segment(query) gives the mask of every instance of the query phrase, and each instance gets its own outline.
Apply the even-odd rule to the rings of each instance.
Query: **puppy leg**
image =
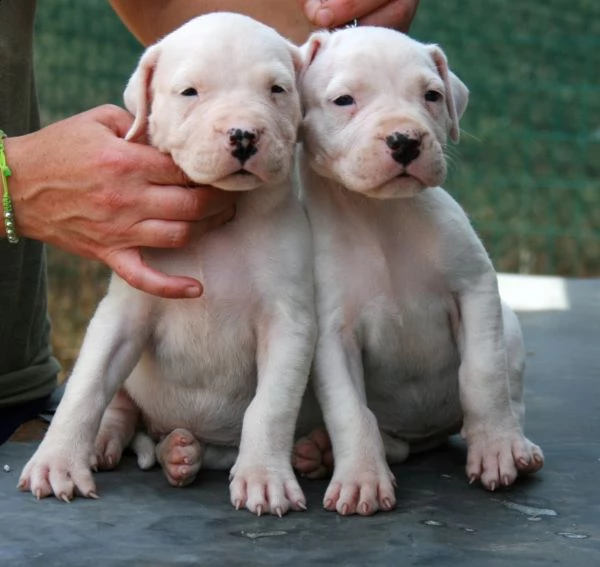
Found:
[[[507,355],[510,395],[512,408],[523,430],[525,419],[524,387],[525,349],[521,329],[517,316],[504,302],[502,306]],[[516,461],[517,470],[521,473],[533,473],[543,467],[544,457],[541,448],[525,438],[529,453],[534,458],[528,459],[520,459]]]
[[[395,505],[394,478],[385,459],[385,450],[375,416],[367,407],[364,389],[361,350],[352,337],[342,337],[336,332],[323,332],[319,339],[315,362],[315,386],[332,444],[334,459],[334,474],[324,497],[324,508],[334,510],[343,515],[353,514],[370,515],[379,510],[391,510]]]
[[[31,491],[38,499],[53,494],[65,501],[71,500],[76,493],[88,497],[96,497],[96,488],[90,469],[98,467],[94,442],[104,411],[115,394],[138,361],[145,344],[149,327],[150,307],[148,296],[125,287],[108,295],[100,304],[87,330],[80,354],[71,377],[68,381],[65,393],[44,440],[24,468],[19,481],[18,488],[25,491]]]
[[[303,511],[306,507],[305,498],[292,469],[291,458],[295,427],[307,382],[314,346],[316,328],[310,307],[303,312],[296,307],[293,311],[285,305],[266,325],[257,329],[258,347],[258,382],[256,395],[245,412],[238,458],[231,471],[230,495],[232,504],[238,509],[243,506],[258,516],[265,512],[281,516],[290,509]],[[280,303],[272,302],[280,308]]]
[[[486,489],[494,490],[501,485],[508,486],[515,481],[519,469],[539,468],[543,463],[543,458],[538,448],[525,438],[519,418],[513,407],[512,396],[517,402],[517,412],[522,398],[522,366],[517,357],[509,366],[504,326],[503,308],[498,294],[496,277],[493,272],[484,275],[458,298],[461,315],[461,333],[459,343],[461,350],[461,365],[459,371],[459,385],[464,417],[462,433],[468,444],[466,473],[471,483],[479,478]],[[518,340],[512,329],[511,341]]]
[[[139,410],[125,390],[121,388],[113,398],[103,416],[95,443],[98,468],[104,470],[114,469],[121,460],[122,453],[134,437],[136,427],[139,417]]]
[[[161,466],[166,477],[170,484],[177,487],[182,487],[188,485],[194,481],[202,465],[204,452],[204,445],[197,440],[192,433],[182,427],[174,430],[168,435],[163,438],[156,446],[156,457]]]

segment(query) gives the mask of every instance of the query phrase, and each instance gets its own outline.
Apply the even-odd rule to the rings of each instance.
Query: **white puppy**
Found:
[[[543,465],[543,453],[522,434],[524,353],[518,320],[500,300],[494,267],[460,206],[440,186],[446,175],[445,145],[448,133],[457,142],[460,118],[467,104],[468,90],[448,69],[446,57],[438,46],[422,44],[392,30],[367,27],[313,35],[304,48],[308,64],[300,85],[306,112],[303,123],[302,190],[313,232],[319,336],[316,349],[315,386],[332,443],[335,470],[324,500],[326,508],[345,514],[367,514],[394,506],[393,478],[387,463],[402,463],[411,451],[434,446],[461,428],[468,445],[467,474],[471,481],[478,479],[490,490],[513,483],[519,471],[535,471]]]
[[[96,497],[96,487],[90,471],[98,464],[93,443],[105,409],[122,384],[140,410],[152,437],[157,441],[178,427],[187,430],[187,439],[174,439],[173,444],[193,445],[194,437],[211,446],[213,452],[198,447],[189,458],[196,469],[177,481],[185,483],[205,459],[205,466],[230,466],[240,450],[231,472],[231,502],[237,507],[244,506],[256,513],[284,514],[288,509],[304,509],[305,501],[290,464],[295,423],[307,381],[316,336],[310,229],[305,215],[291,188],[291,166],[301,111],[296,79],[301,64],[300,51],[270,28],[241,15],[217,13],[196,18],[145,51],[125,93],[126,104],[136,117],[128,138],[148,133],[151,143],[171,156],[193,182],[240,192],[234,221],[174,251],[151,250],[144,255],[152,265],[164,271],[196,277],[205,285],[201,299],[164,300],[131,288],[115,275],[91,322],[64,397],[46,437],[22,473],[19,486],[40,498],[51,494],[68,501],[75,494]],[[113,404],[113,416],[122,408],[126,425],[110,419],[104,431],[110,437],[111,424],[118,429],[103,449],[118,455],[126,441],[122,431],[132,432],[129,397],[122,391]]]

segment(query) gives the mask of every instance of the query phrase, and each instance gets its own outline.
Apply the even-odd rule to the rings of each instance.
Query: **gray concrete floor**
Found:
[[[600,497],[597,481],[600,476],[600,287],[598,282],[568,282],[565,288],[569,301],[569,309],[519,313],[529,353],[527,376],[527,434],[545,450],[546,466],[537,476],[521,479],[510,489],[489,493],[477,486],[469,486],[464,475],[465,452],[462,442],[455,438],[443,449],[411,458],[405,465],[396,468],[399,505],[394,512],[367,518],[342,518],[322,510],[320,503],[326,484],[319,481],[303,481],[310,509],[279,518],[259,517],[233,510],[229,504],[226,473],[203,473],[195,484],[183,489],[169,488],[160,471],[140,472],[129,456],[118,471],[96,475],[102,499],[94,501],[79,499],[68,505],[51,498],[37,502],[30,496],[14,490],[20,470],[35,447],[31,444],[11,443],[0,447],[0,566],[93,566],[284,565],[334,565],[350,566],[407,565],[485,567],[568,565],[572,567],[600,565]],[[4,464],[11,466],[11,472],[1,472]]]

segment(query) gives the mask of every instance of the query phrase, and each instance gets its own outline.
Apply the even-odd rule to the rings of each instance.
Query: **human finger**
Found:
[[[157,270],[148,265],[143,259],[139,248],[127,248],[114,251],[104,260],[111,268],[115,272],[132,287],[153,295],[165,298],[196,298],[202,294],[203,288],[200,282],[192,278],[181,276],[171,276]]]
[[[154,219],[149,219],[136,224],[130,231],[127,237],[126,245],[136,247],[159,248],[179,248],[186,245],[192,236],[198,237],[227,223],[234,217],[235,208],[231,206],[225,210],[195,222],[170,221]]]
[[[149,219],[173,220],[178,221],[198,221],[222,212],[232,207],[236,199],[236,193],[222,190],[207,186],[187,189],[175,186],[150,186],[140,197],[141,201],[138,208],[140,216]]]
[[[390,0],[300,0],[300,3],[308,19],[315,25],[322,28],[331,28],[341,26],[351,21],[362,17],[373,12],[388,2]]]
[[[417,0],[393,0],[374,11],[360,18],[360,25],[379,26],[392,28],[405,33],[408,32],[417,10],[419,1]]]

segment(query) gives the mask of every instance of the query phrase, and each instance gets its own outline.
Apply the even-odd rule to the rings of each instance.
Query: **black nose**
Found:
[[[256,144],[258,140],[258,133],[255,131],[245,130],[238,128],[233,128],[228,131],[230,144],[234,148],[231,153],[232,156],[239,160],[242,165],[257,152]]]
[[[395,132],[391,135],[386,137],[386,145],[392,150],[391,154],[394,160],[403,165],[406,166],[417,158],[420,153],[420,140],[413,138],[411,138],[399,132]]]

